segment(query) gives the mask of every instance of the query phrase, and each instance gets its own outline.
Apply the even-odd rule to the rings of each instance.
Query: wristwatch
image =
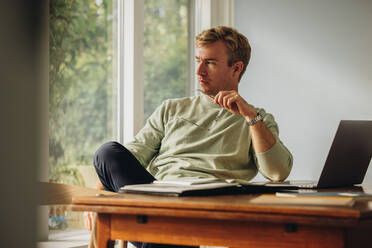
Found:
[[[263,120],[263,117],[259,114],[261,113],[257,113],[257,116],[253,119],[247,122],[248,126],[251,126],[255,124],[259,121]]]

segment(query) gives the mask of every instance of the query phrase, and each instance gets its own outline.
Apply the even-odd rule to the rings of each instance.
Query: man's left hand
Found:
[[[252,106],[247,103],[239,94],[236,90],[232,90],[230,91],[220,91],[214,98],[214,102],[219,105],[223,107],[232,113],[241,115],[244,117],[248,120],[250,120],[256,117],[257,113]]]

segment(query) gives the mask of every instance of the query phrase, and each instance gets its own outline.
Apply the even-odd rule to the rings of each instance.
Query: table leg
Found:
[[[97,220],[97,246],[100,248],[105,248],[103,247],[109,248],[114,247],[113,243],[115,243],[111,241],[110,218],[110,215],[106,214],[102,214],[98,213]]]

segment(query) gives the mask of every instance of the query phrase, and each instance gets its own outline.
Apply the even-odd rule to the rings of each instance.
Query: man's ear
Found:
[[[241,61],[237,61],[239,62],[235,62],[233,65],[233,74],[234,76],[238,76],[238,78],[243,69],[244,65],[245,64]]]

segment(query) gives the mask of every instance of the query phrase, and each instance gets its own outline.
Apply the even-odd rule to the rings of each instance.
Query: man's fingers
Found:
[[[221,91],[216,95],[215,99],[215,103],[221,106],[223,106],[223,100],[226,95],[230,93],[227,91]]]
[[[236,93],[236,91],[221,91],[216,95],[215,99],[215,103],[221,106],[224,106],[224,100],[226,97],[226,96]]]
[[[220,100],[219,105],[223,107],[229,111],[235,114],[239,114],[239,110],[236,103],[240,98],[239,94],[236,94],[238,93],[234,91],[230,91],[225,94],[223,94],[223,98]]]
[[[223,107],[227,109],[230,109],[231,107],[231,102],[232,104],[235,100],[236,102],[237,96],[235,93],[231,93],[227,95],[226,95],[223,100]]]
[[[243,115],[243,113],[247,112],[246,109],[248,105],[248,103],[240,96],[236,90],[231,90],[233,91],[220,91],[215,97],[214,102],[222,107],[235,114],[239,114]]]
[[[237,95],[233,96],[230,96],[232,97],[228,98],[226,105],[228,110],[231,110],[233,113],[238,114],[239,114],[239,104],[240,106],[238,99],[239,101],[239,96]]]

